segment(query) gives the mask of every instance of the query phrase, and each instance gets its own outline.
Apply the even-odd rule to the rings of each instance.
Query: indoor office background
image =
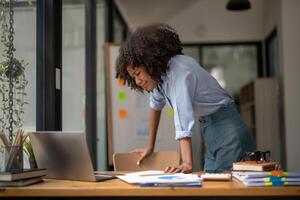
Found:
[[[300,49],[300,26],[298,22],[300,18],[299,10],[300,4],[299,0],[250,0],[251,10],[233,12],[226,10],[227,0],[106,0],[87,1],[73,0],[66,0],[56,1],[46,0],[42,1],[18,1],[15,10],[15,37],[16,55],[29,63],[26,73],[29,83],[27,89],[27,99],[29,103],[25,110],[24,121],[24,129],[29,130],[42,130],[85,131],[89,138],[88,142],[95,167],[100,170],[111,169],[108,162],[107,112],[106,91],[105,61],[104,46],[107,42],[119,44],[138,26],[160,22],[169,24],[177,30],[184,45],[184,53],[193,57],[218,80],[221,85],[233,96],[237,105],[241,104],[241,89],[252,81],[261,78],[268,78],[273,77],[276,82],[276,113],[278,117],[275,125],[278,132],[274,133],[278,152],[278,160],[290,171],[300,171],[300,163],[298,159],[300,152],[297,146],[300,140],[300,116],[299,112],[300,92],[300,86],[297,76],[300,71],[299,53]],[[39,53],[42,47],[49,47],[39,44],[39,33],[43,39],[51,38],[53,42],[57,42],[49,58],[58,58],[50,68],[61,74],[61,88],[57,90],[54,84],[47,86],[40,86],[41,81],[51,80],[55,79],[55,74],[48,74],[44,77],[40,69],[48,70],[47,66],[41,66],[41,57]],[[196,122],[193,132],[193,151],[195,170],[202,170],[203,147],[200,134],[199,124]],[[95,82],[89,82],[87,74],[88,67],[93,67],[96,74]],[[96,108],[91,116],[87,111],[86,105],[93,101]],[[43,99],[42,89],[53,90],[48,100]],[[91,60],[90,54],[96,56],[96,61],[91,66],[87,66],[87,60]],[[43,109],[44,102],[52,104],[55,111]],[[56,20],[41,20],[41,16],[51,17],[59,13]],[[90,26],[95,27],[94,39],[87,40],[87,34],[93,35]],[[56,32],[57,36],[48,36],[47,31]],[[93,46],[92,42],[95,43],[94,53],[87,50]],[[88,93],[86,88],[94,88],[96,92]],[[49,26],[48,30],[40,30],[40,26]],[[52,12],[43,13],[45,7]],[[94,11],[89,10],[94,5]]]

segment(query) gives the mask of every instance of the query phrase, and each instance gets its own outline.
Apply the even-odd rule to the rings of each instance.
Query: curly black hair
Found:
[[[179,38],[179,36],[174,29],[169,26],[165,24],[154,24],[138,28],[121,46],[119,51],[119,55],[117,59],[116,66],[116,78],[124,80],[125,82],[131,89],[143,92],[143,88],[137,85],[134,80],[127,71],[127,67],[130,66],[134,68],[138,67],[145,66],[147,72],[151,77],[151,78],[159,83],[163,83],[162,82],[161,76],[166,74],[169,68],[168,63],[171,57],[182,53],[182,44]]]

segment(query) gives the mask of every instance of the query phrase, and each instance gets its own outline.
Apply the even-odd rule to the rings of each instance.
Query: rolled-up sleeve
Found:
[[[182,76],[174,77],[173,82],[173,86],[170,94],[171,96],[174,112],[174,119],[176,132],[176,136],[175,139],[178,140],[187,137],[192,137],[192,127],[193,129],[195,118],[194,120],[193,101],[197,83],[196,75],[195,77],[193,73],[188,73],[184,76]]]
[[[157,111],[162,110],[162,109],[165,105],[166,104],[166,100],[163,94],[161,93],[163,92],[158,91],[158,90],[156,87],[150,95],[149,100],[150,100],[149,103],[150,108],[151,108]]]

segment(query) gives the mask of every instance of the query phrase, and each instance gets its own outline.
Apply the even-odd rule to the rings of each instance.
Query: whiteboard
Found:
[[[118,152],[129,152],[136,148],[144,148],[148,143],[148,120],[149,98],[149,94],[146,92],[143,94],[136,91],[132,90],[127,86],[123,85],[122,81],[115,79],[115,71],[116,61],[119,51],[120,46],[115,44],[107,44],[105,48],[106,56],[106,70],[107,78],[106,76],[107,102],[108,136],[108,146],[109,164],[112,164],[112,154]],[[170,106],[166,104],[162,112],[156,140],[155,151],[172,150],[179,151],[179,144],[177,140],[175,140],[174,113]]]

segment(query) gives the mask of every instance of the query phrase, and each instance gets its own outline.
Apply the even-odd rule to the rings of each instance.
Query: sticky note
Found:
[[[123,119],[127,118],[128,115],[126,110],[124,109],[119,109],[119,116],[122,120]]]
[[[80,118],[85,118],[85,111],[81,111],[80,114]]]
[[[174,110],[170,107],[168,107],[167,110],[167,115],[171,117],[175,116],[174,115]]]
[[[125,80],[121,79],[118,79],[118,83],[120,86],[124,86],[125,84]]]
[[[81,96],[81,100],[82,104],[85,104],[85,94],[82,94]]]
[[[119,92],[119,96],[118,94],[119,98],[120,101],[125,101],[126,99],[126,93],[124,92]]]

